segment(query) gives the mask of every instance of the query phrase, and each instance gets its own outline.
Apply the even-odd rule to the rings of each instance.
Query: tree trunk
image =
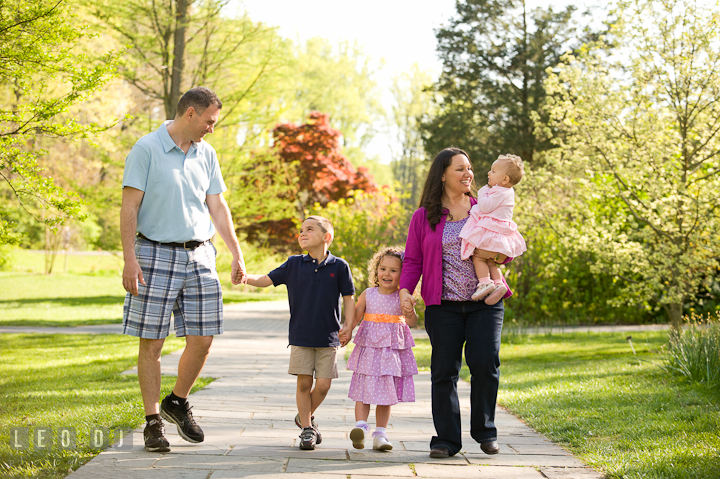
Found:
[[[683,302],[673,303],[663,306],[670,320],[671,325],[674,329],[678,330],[682,329],[683,319]]]
[[[174,34],[174,40],[173,61],[171,81],[170,96],[165,108],[168,119],[174,119],[177,112],[177,105],[181,95],[181,86],[184,68],[184,56],[186,43],[185,36],[185,27],[187,22],[188,4],[188,0],[176,0],[176,22]]]

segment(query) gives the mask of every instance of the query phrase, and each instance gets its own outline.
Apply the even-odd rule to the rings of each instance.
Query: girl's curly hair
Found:
[[[385,256],[391,256],[400,259],[401,263],[404,259],[404,247],[399,245],[395,246],[388,246],[380,248],[373,256],[368,263],[368,273],[369,283],[377,287],[379,283],[377,272],[379,264]]]

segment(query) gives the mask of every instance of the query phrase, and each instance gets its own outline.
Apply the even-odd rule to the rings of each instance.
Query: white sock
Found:
[[[358,420],[360,421],[356,421],[356,427],[360,427],[366,430],[369,430],[369,426],[367,422],[362,420]]]
[[[387,436],[385,427],[376,427],[374,432],[373,435],[380,435]]]

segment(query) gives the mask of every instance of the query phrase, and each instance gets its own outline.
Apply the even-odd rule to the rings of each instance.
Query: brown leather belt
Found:
[[[158,244],[174,247],[185,248],[183,249],[190,250],[195,249],[207,242],[209,240],[203,241],[190,241],[182,243],[172,242],[160,242],[152,240],[148,238],[141,233],[137,233],[138,237],[147,241]]]

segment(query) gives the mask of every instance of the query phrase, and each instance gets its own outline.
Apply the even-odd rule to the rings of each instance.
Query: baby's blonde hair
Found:
[[[375,286],[379,286],[379,282],[377,272],[380,263],[385,256],[397,257],[402,263],[404,259],[404,248],[400,246],[381,247],[380,250],[375,253],[368,263],[368,271],[369,283]]]
[[[509,178],[512,186],[518,184],[524,176],[524,165],[522,160],[518,155],[506,154],[498,157],[496,161],[501,161],[505,166],[506,170],[506,174]]]

